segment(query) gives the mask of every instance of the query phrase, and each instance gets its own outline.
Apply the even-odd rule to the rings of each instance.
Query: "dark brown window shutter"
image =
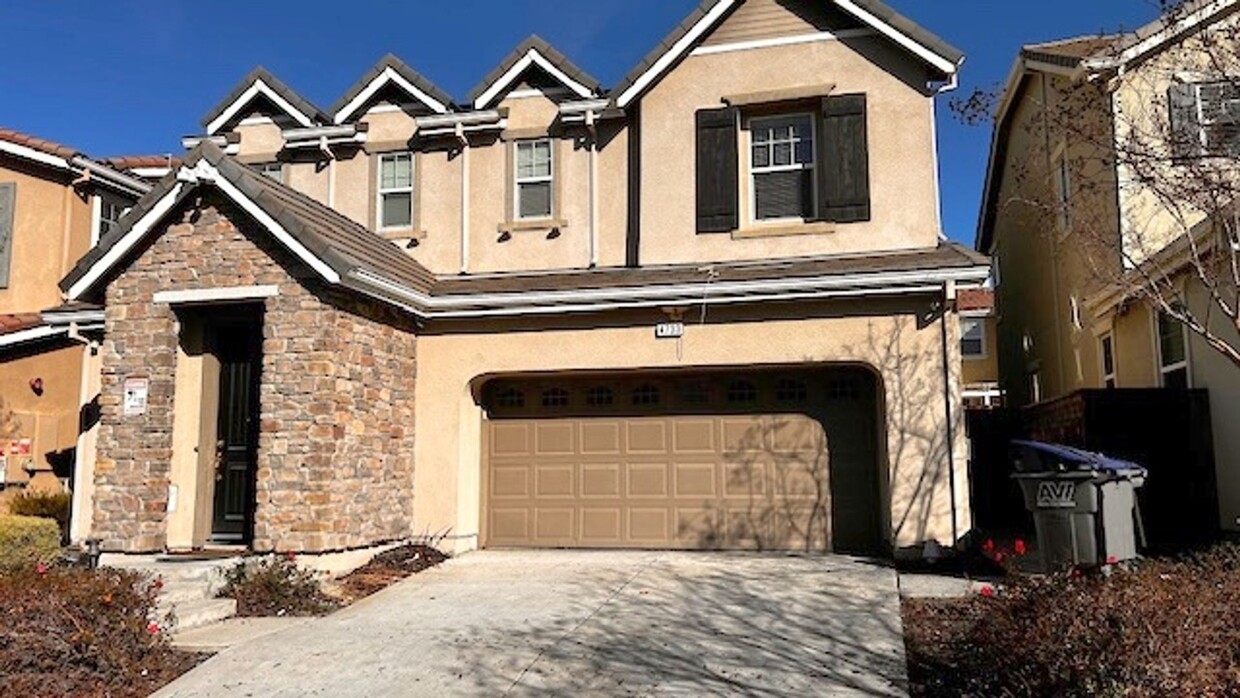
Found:
[[[831,96],[823,100],[823,127],[820,139],[821,167],[819,178],[819,195],[820,217],[825,220],[840,222],[869,221],[871,216],[867,130],[867,108],[865,94]]]
[[[739,177],[737,112],[733,107],[723,109],[698,111],[696,115],[696,208],[698,233],[731,232],[739,226]]]
[[[1193,84],[1172,84],[1168,92],[1168,101],[1170,117],[1172,155],[1174,159],[1181,160],[1200,155],[1202,151],[1198,114],[1196,88]]]

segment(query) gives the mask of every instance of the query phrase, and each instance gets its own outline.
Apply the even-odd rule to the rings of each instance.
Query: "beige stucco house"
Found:
[[[90,352],[88,335],[100,325],[97,319],[79,319],[70,312],[62,312],[58,318],[43,318],[41,311],[62,305],[58,282],[97,239],[118,225],[123,212],[151,188],[148,183],[125,168],[137,161],[129,157],[121,168],[108,161],[93,159],[73,148],[9,129],[0,127],[0,513],[7,512],[3,500],[23,491],[59,492],[71,478],[81,425],[92,421],[91,410],[83,410],[83,395],[92,396],[98,391],[83,384],[83,366]]]
[[[933,125],[936,96],[954,84],[961,54],[875,0],[707,0],[618,85],[607,89],[537,37],[522,44],[465,99],[455,100],[394,56],[383,58],[328,110],[318,108],[260,68],[208,114],[186,160],[62,281],[66,302],[93,305],[104,328],[97,460],[80,474],[92,482],[91,531],[110,550],[135,553],[226,544],[315,554],[362,548],[423,533],[443,534],[453,550],[500,547],[813,549],[882,554],[936,540],[948,545],[969,529],[956,294],[987,279],[988,260],[942,238]]]
[[[1217,157],[1216,130],[1206,121],[1219,109],[1217,88],[1236,79],[1235,64],[1211,46],[1221,38],[1234,45],[1237,2],[1193,2],[1133,33],[1072,38],[1024,47],[1000,103],[977,242],[978,250],[993,257],[997,287],[998,349],[1002,387],[1012,405],[1020,406],[1053,399],[1083,388],[1203,388],[1209,391],[1222,525],[1231,530],[1240,529],[1240,377],[1235,365],[1149,299],[1144,278],[1168,279],[1165,287],[1200,318],[1211,317],[1201,280],[1186,270],[1188,233],[1208,227],[1207,212],[1186,199],[1169,201],[1168,193],[1189,168],[1234,167],[1234,159]],[[1240,337],[1228,319],[1215,312],[1211,328],[1237,347]],[[1180,152],[1190,142],[1194,152]]]

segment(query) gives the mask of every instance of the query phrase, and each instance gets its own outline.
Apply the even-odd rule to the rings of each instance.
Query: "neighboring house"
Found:
[[[610,91],[540,39],[524,42],[459,103],[394,56],[382,59],[329,110],[320,109],[260,68],[206,116],[183,164],[61,282],[68,302],[94,304],[105,327],[98,461],[80,476],[93,481],[93,532],[109,550],[134,553],[235,543],[256,549],[321,553],[365,547],[423,532],[444,532],[456,551],[480,547],[807,548],[878,554],[962,537],[970,524],[961,414],[957,290],[985,282],[989,260],[942,239],[933,123],[936,95],[954,83],[962,54],[875,0],[709,0]]]
[[[97,239],[118,226],[123,213],[151,186],[71,148],[0,127],[0,419],[0,483],[4,498],[26,489],[56,492],[69,482],[83,417],[83,367],[93,350],[86,335],[102,326],[95,318],[78,321],[71,313],[61,312],[57,318],[43,318],[41,311],[62,304],[57,283]]]
[[[1240,371],[1205,341],[1138,294],[1141,274],[1168,275],[1181,300],[1202,317],[1208,317],[1201,284],[1170,261],[1185,251],[1188,228],[1200,227],[1203,215],[1187,201],[1170,202],[1155,195],[1148,174],[1137,176],[1128,165],[1139,147],[1158,176],[1177,177],[1182,155],[1168,134],[1177,133],[1204,144],[1220,132],[1203,121],[1224,106],[1210,86],[1235,81],[1239,71],[1211,61],[1210,37],[1235,37],[1237,2],[1191,2],[1174,22],[1165,17],[1131,34],[1072,38],[1023,48],[1000,103],[976,248],[994,258],[997,299],[999,365],[1003,391],[1013,407],[1042,402],[1085,388],[1205,388],[1210,394],[1221,519],[1226,528],[1240,529],[1240,394]],[[1222,319],[1218,330],[1236,347],[1240,337]],[[1065,113],[1075,128],[1062,128]]]
[[[1003,406],[1003,395],[999,385],[999,374],[994,291],[988,288],[961,289],[957,299],[957,309],[961,322],[960,333],[962,364],[963,399],[965,407],[971,409],[989,409]]]

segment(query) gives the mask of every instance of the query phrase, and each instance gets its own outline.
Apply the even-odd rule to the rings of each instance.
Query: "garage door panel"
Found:
[[[581,454],[586,455],[619,455],[621,451],[621,423],[613,422],[589,422],[581,424]]]
[[[623,543],[623,510],[618,506],[610,507],[594,507],[581,510],[581,535],[582,541],[589,545],[596,545],[600,546]]]
[[[730,462],[723,464],[724,480],[724,496],[729,498],[746,497],[762,497],[766,494],[770,468],[767,463],[754,461],[741,463]]]
[[[493,540],[500,543],[520,543],[528,541],[531,537],[530,514],[529,509],[509,509],[494,507],[490,513],[490,533]]]
[[[489,431],[491,453],[497,456],[510,456],[529,455],[531,442],[530,433],[531,425],[523,423],[493,423]]]
[[[721,420],[721,427],[723,438],[723,450],[730,454],[765,451],[769,449],[769,430],[761,417],[728,417]]]
[[[639,544],[646,543],[654,545],[666,544],[672,537],[670,509],[664,508],[655,508],[633,507],[628,510],[627,538],[632,542]]]
[[[639,463],[627,465],[628,496],[634,498],[667,497],[669,493],[668,480],[668,464],[651,464]]]
[[[491,494],[495,499],[516,498],[527,498],[530,494],[531,468],[527,465],[494,465],[491,470]]]
[[[561,466],[539,466],[536,471],[536,496],[540,498],[575,498],[574,475],[577,468],[569,464]]]
[[[573,508],[560,508],[540,507],[535,510],[535,536],[538,541],[550,545],[562,545],[571,544],[576,537],[574,524],[575,512]]]
[[[618,464],[609,464],[587,465],[581,467],[581,496],[586,499],[593,498],[619,498],[622,492],[621,485],[621,479],[622,465]]]
[[[675,497],[680,498],[690,498],[699,497],[705,500],[713,500],[719,497],[716,477],[718,466],[714,463],[691,463],[687,464],[675,464]]]
[[[708,453],[713,454],[717,451],[716,434],[716,420],[710,419],[684,419],[673,422],[674,446],[676,454],[691,454]]]
[[[667,429],[667,424],[662,420],[634,420],[624,422],[626,428],[627,442],[627,452],[631,454],[666,454],[669,449]]]
[[[571,422],[552,422],[535,424],[536,444],[537,453],[541,455],[570,455],[575,453],[575,424]]]

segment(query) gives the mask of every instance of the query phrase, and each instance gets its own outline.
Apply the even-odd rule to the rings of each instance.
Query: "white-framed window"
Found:
[[[255,166],[256,171],[263,176],[280,183],[284,183],[284,175],[283,164],[279,162],[272,162],[268,163],[263,163]]]
[[[413,193],[414,177],[412,152],[381,154],[378,159],[377,224],[379,229],[402,229],[411,227],[413,219]]]
[[[1117,366],[1113,334],[1105,334],[1100,339],[1100,355],[1103,383],[1107,389],[1113,389],[1117,387]]]
[[[749,122],[750,146],[750,209],[754,221],[796,220],[813,219],[816,208],[816,147],[815,120],[810,113],[755,118]]]
[[[1075,295],[1071,295],[1069,299],[1069,316],[1070,323],[1074,330],[1081,331],[1084,327],[1082,310],[1079,299]]]
[[[1164,312],[1159,312],[1156,320],[1158,352],[1160,369],[1160,379],[1162,387],[1176,389],[1186,389],[1191,387],[1187,335],[1183,323]]]
[[[131,208],[127,204],[107,194],[98,193],[94,195],[92,205],[93,209],[92,214],[94,219],[92,233],[92,246],[98,243],[100,239],[118,227],[121,219]]]
[[[1029,404],[1037,404],[1043,401],[1043,388],[1040,370],[1029,371],[1027,375],[1029,395]]]
[[[551,138],[515,142],[516,160],[514,191],[514,217],[518,220],[542,219],[551,217],[553,209],[554,185],[553,148]]]
[[[1185,116],[1192,120],[1184,127],[1193,129],[1188,135],[1194,136],[1199,143],[1199,153],[1205,155],[1231,155],[1240,154],[1240,84],[1234,79],[1197,83],[1185,86],[1190,92],[1192,100],[1191,108]]]
[[[964,359],[986,359],[986,334],[985,319],[980,317],[961,317],[960,322],[960,332],[961,354]]]
[[[1070,228],[1072,220],[1071,215],[1072,180],[1068,161],[1065,154],[1061,154],[1057,159],[1054,169],[1054,187],[1057,222],[1060,232],[1067,232]]]

